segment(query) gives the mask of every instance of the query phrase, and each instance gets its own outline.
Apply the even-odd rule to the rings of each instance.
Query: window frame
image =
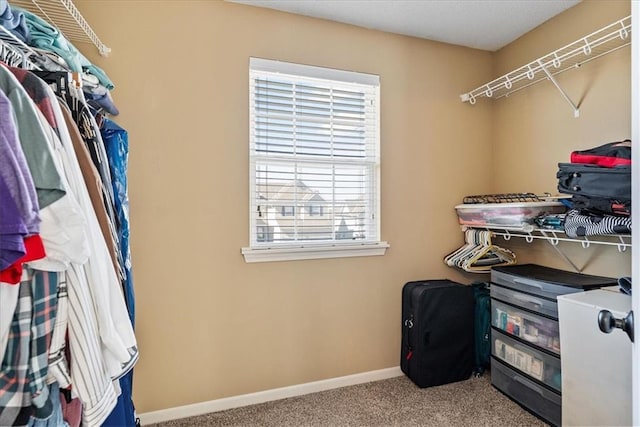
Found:
[[[250,245],[241,250],[247,263],[254,262],[280,261],[384,255],[390,244],[381,240],[380,213],[380,106],[380,90],[379,77],[375,75],[256,58],[251,57],[249,67],[249,155],[250,159],[249,172],[249,223]],[[258,209],[256,197],[256,160],[258,156],[254,154],[254,105],[251,97],[254,71],[260,72],[279,73],[300,77],[306,79],[320,79],[346,83],[358,83],[372,86],[375,105],[375,129],[374,148],[375,160],[370,171],[375,182],[373,190],[367,193],[372,201],[371,211],[374,216],[370,221],[370,228],[374,228],[375,234],[371,240],[358,241],[350,240],[341,241],[337,239],[320,241],[300,240],[272,242],[259,241],[260,233],[255,211]],[[306,213],[307,209],[294,207],[294,212]],[[320,205],[320,216],[323,216],[323,209]],[[311,215],[311,205],[307,211]],[[339,163],[333,163],[334,167]],[[284,207],[280,213],[284,213]]]
[[[283,217],[295,217],[296,213],[296,207],[292,205],[282,205],[280,215]]]
[[[306,211],[307,215],[311,217],[318,216],[324,216],[324,210],[322,205],[321,204],[317,204],[309,203],[306,207]]]

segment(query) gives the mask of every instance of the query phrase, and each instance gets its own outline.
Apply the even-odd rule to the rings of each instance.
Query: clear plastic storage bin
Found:
[[[492,283],[490,287],[490,297],[495,300],[500,300],[509,304],[525,308],[529,310],[551,317],[557,320],[558,318],[558,306],[556,300],[551,300],[538,296],[516,291],[512,289],[502,287]]]
[[[562,383],[561,378],[561,365],[559,359],[546,353],[537,350],[525,344],[519,342],[507,335],[494,330],[492,334],[492,355],[530,377],[539,381],[560,392]]]
[[[548,202],[543,202],[498,203],[478,204],[465,204],[457,205],[455,208],[461,225],[476,226],[488,226],[531,227],[534,223],[535,218],[542,215],[547,215],[560,214],[566,212],[566,208],[561,202]]]
[[[492,303],[492,313],[491,318],[493,326],[513,336],[518,337],[539,347],[552,352],[556,354],[560,354],[560,348],[559,327],[557,321],[540,316],[494,300]]]

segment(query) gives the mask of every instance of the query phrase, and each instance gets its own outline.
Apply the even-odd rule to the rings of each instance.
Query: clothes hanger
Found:
[[[475,273],[486,272],[490,270],[492,266],[511,265],[516,263],[516,256],[512,251],[493,244],[491,240],[491,234],[488,230],[487,233],[484,237],[485,239],[479,250],[475,251],[470,257],[466,258],[460,267],[466,271]]]
[[[478,245],[478,230],[474,229],[467,229],[464,234],[465,236],[465,244],[448,255],[444,258],[444,262],[451,267],[456,267],[458,260],[464,258],[466,254],[474,250]]]
[[[486,230],[476,230],[475,244],[476,243],[474,247],[457,260],[456,265],[459,268],[464,269],[467,264],[468,264],[469,260],[481,257],[490,243],[490,232]]]

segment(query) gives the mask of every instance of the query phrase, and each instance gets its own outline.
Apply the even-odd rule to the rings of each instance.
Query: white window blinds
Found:
[[[363,243],[378,243],[379,236],[379,78],[372,75],[252,58],[250,64],[250,194],[251,248],[298,247]]]

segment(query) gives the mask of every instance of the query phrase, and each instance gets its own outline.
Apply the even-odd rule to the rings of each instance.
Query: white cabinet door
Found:
[[[582,293],[558,296],[562,383],[562,426],[627,426],[632,424],[632,344],[627,334],[620,329],[614,329],[608,334],[601,332],[598,325],[598,316],[601,310],[608,310],[616,318],[624,318],[631,308],[631,297],[618,292],[616,287],[611,290],[595,290]]]

